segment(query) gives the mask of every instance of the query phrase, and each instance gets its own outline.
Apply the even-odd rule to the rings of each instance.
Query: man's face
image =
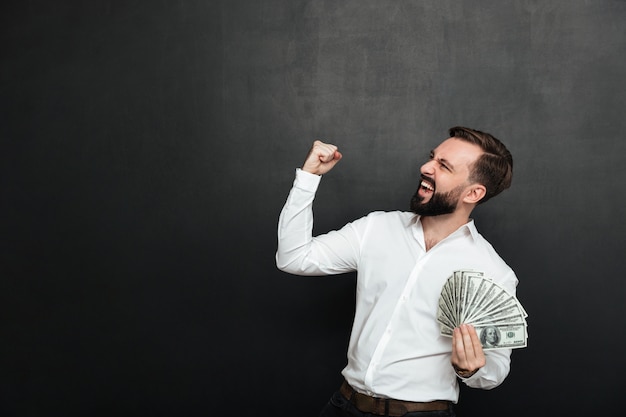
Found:
[[[465,189],[469,184],[470,167],[483,152],[479,146],[459,139],[449,138],[432,151],[428,162],[421,167],[421,181],[419,186],[411,200],[411,210],[422,216],[434,216],[453,213],[462,199]]]
[[[486,341],[490,343],[490,344],[494,344],[495,343],[497,339],[496,334],[496,329],[494,328],[487,328],[486,331]]]

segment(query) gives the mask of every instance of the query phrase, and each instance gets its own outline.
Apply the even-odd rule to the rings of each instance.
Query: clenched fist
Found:
[[[322,175],[330,171],[342,157],[342,155],[338,150],[337,146],[316,140],[309,152],[301,169],[307,172],[318,175]]]

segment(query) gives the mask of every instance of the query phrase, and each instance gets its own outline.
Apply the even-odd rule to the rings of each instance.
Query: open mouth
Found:
[[[427,191],[433,192],[434,191],[434,187],[429,183],[425,181],[422,181],[421,184],[421,188]]]
[[[430,194],[428,193],[433,193],[435,190],[434,182],[430,179],[426,177],[422,176],[422,180],[420,184],[420,189],[424,192]]]

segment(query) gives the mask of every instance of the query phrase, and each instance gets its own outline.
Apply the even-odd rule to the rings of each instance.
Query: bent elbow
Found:
[[[276,253],[275,259],[276,267],[281,271],[286,273],[298,275],[299,274],[298,269],[294,266],[295,262],[292,260],[287,259],[283,256],[278,253]]]
[[[277,253],[276,258],[276,265],[279,270],[293,275],[304,276],[314,276],[325,275],[325,273],[320,269],[318,264],[309,260],[306,256],[288,256]]]

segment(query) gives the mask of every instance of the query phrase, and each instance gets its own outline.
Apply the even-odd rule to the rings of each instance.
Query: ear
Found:
[[[486,194],[486,187],[481,184],[476,183],[469,186],[466,190],[465,196],[463,200],[466,203],[473,204],[477,204]]]

